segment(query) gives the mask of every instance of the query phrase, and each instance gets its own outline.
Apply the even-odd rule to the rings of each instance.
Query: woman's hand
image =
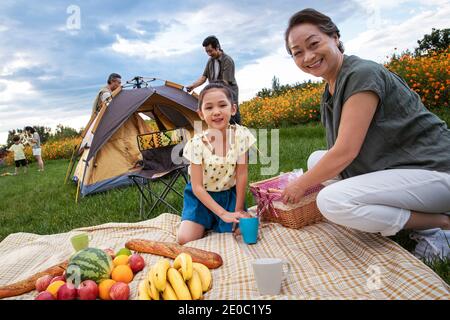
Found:
[[[306,190],[306,187],[302,184],[302,180],[300,176],[299,178],[289,183],[283,191],[282,194],[282,199],[284,204],[293,204],[298,203],[303,196]]]

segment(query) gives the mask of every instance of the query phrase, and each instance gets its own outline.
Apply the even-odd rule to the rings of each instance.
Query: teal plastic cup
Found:
[[[251,217],[249,218],[240,218],[239,221],[239,226],[243,239],[246,244],[254,244],[257,242],[259,226],[259,218],[257,217]]]

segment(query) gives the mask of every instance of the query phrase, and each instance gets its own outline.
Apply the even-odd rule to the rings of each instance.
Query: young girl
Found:
[[[248,172],[247,150],[257,141],[246,127],[238,125],[230,125],[229,120],[237,111],[236,105],[232,103],[232,91],[222,83],[211,83],[204,88],[200,94],[198,112],[201,119],[206,122],[208,129],[194,136],[184,147],[183,156],[190,161],[189,173],[192,180],[186,185],[184,193],[184,202],[181,225],[178,231],[178,242],[182,244],[202,238],[206,230],[212,230],[218,232],[232,232],[240,217],[247,217],[245,202]]]

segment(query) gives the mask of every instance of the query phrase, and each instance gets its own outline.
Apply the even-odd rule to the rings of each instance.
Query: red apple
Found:
[[[129,265],[133,272],[136,273],[144,269],[145,265],[145,262],[141,255],[136,254],[132,254],[129,259]]]
[[[116,258],[115,257],[115,253],[113,249],[109,248],[105,249],[103,249],[104,252],[108,254],[111,258],[112,259]]]
[[[53,277],[50,275],[45,275],[39,278],[38,278],[35,284],[35,287],[38,292],[41,292],[46,290],[49,285],[52,281]]]
[[[75,300],[77,296],[77,290],[74,285],[70,283],[66,283],[60,287],[57,293],[57,300]]]
[[[55,299],[51,293],[46,291],[42,291],[44,292],[40,292],[36,297],[35,300],[55,300]]]
[[[112,300],[127,300],[129,299],[130,289],[128,285],[128,284],[121,282],[117,282],[111,287],[110,292],[110,296]]]
[[[80,300],[94,300],[98,297],[99,291],[97,284],[94,281],[90,280],[84,280],[80,285],[78,289],[78,296]]]
[[[52,283],[56,281],[61,281],[66,282],[66,280],[64,276],[57,276],[53,278],[50,283]]]

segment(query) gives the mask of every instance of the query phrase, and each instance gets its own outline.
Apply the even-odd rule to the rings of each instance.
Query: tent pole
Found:
[[[97,110],[96,112],[93,113],[88,123],[81,134],[81,137],[84,138],[89,129],[92,124],[93,120],[94,121],[98,114]]]
[[[107,105],[105,102],[101,102],[101,107],[99,111],[96,111],[92,114],[90,119],[88,123],[81,134],[81,136],[83,139],[86,135],[92,123],[102,111]],[[122,87],[119,87],[111,93],[111,100],[121,91]],[[95,132],[95,130],[93,130],[91,131]]]
[[[77,146],[75,146],[73,150],[67,170],[64,182],[64,184],[68,184],[67,183],[68,178],[71,173],[73,169],[74,165],[71,165],[75,163],[75,161],[73,161],[75,152],[77,148]]]
[[[69,164],[68,169],[66,173],[66,178],[65,176],[64,184],[67,184],[68,177],[69,177],[73,169],[74,165],[71,167],[75,152],[77,150],[80,148],[84,138],[86,135],[90,127],[97,116],[99,112],[95,112],[91,115],[90,119],[81,134],[81,142],[77,145],[74,148]],[[69,169],[70,167],[70,171]]]
[[[78,199],[79,193],[81,186],[84,182],[85,177],[88,165],[88,162],[86,160],[82,160],[86,163],[85,167],[81,181],[79,180],[78,179],[78,184],[77,189],[75,202],[78,203]]]
[[[77,188],[76,193],[75,202],[77,205],[78,201],[80,186],[80,180],[78,180]]]
[[[74,159],[72,163],[72,166],[69,172],[69,178],[72,173],[74,169],[77,162],[78,155],[75,154]]]
[[[112,92],[110,100],[109,99],[108,103],[104,102],[102,102],[102,106],[100,110],[98,115],[98,119],[95,124],[93,129],[91,131],[94,135],[104,115],[109,104],[114,97],[121,92],[122,88],[123,87],[118,87],[117,89]]]

